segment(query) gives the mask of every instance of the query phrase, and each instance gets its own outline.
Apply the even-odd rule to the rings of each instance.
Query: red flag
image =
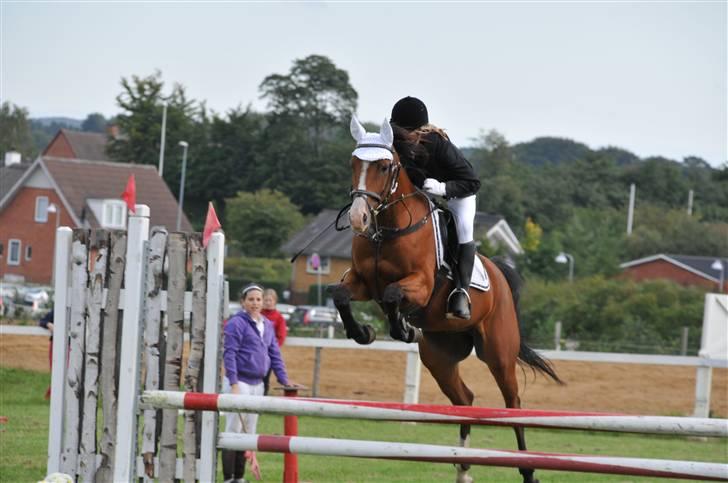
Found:
[[[218,230],[222,228],[217,216],[212,202],[209,202],[208,211],[206,217],[203,233],[203,247],[206,248],[213,233]]]
[[[124,191],[121,196],[122,200],[124,200],[129,210],[133,213],[135,213],[136,197],[136,192],[135,179],[134,174],[131,174],[128,179],[126,187]]]

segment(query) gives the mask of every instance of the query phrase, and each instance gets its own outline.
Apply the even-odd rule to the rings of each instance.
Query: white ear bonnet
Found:
[[[375,161],[383,159],[393,160],[393,132],[390,124],[385,117],[379,133],[367,133],[365,129],[358,120],[355,115],[352,115],[350,127],[352,136],[357,143],[357,145],[352,155],[364,161]]]

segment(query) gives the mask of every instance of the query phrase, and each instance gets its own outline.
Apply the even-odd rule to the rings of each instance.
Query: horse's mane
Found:
[[[428,141],[422,137],[423,133],[416,131],[410,131],[392,123],[394,138],[393,145],[410,179],[416,186],[421,187],[426,177],[424,167],[428,164],[429,156],[427,150],[423,144]]]

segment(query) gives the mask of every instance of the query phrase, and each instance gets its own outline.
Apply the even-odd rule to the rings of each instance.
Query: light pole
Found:
[[[573,282],[573,276],[574,260],[573,256],[569,254],[564,252],[560,252],[555,259],[556,262],[562,264],[569,263],[569,282]]]
[[[724,293],[723,292],[725,273],[725,267],[724,263],[720,260],[715,260],[711,266],[711,269],[715,270],[720,271],[720,275],[719,290],[720,293]]]
[[[176,230],[180,232],[183,209],[184,197],[186,166],[188,143],[185,141],[180,141],[179,144],[183,149],[182,165],[180,187],[177,219]]]
[[[163,176],[164,158],[165,145],[166,129],[167,105],[169,104],[165,101],[163,101],[163,111],[161,131],[160,152],[159,158],[159,162],[158,169],[160,178]]]
[[[55,214],[55,221],[56,221],[55,225],[54,238],[53,236],[54,241],[53,246],[55,247],[55,238],[59,225],[59,219],[60,215],[58,207],[54,203],[50,203],[47,208],[47,212]],[[52,273],[51,284],[55,289],[55,248],[54,249],[53,254],[54,259],[52,261]]]

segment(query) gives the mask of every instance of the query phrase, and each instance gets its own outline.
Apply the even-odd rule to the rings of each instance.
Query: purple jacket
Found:
[[[225,373],[231,385],[240,381],[250,384],[260,384],[271,367],[279,382],[284,385],[288,385],[288,378],[276,339],[273,325],[267,318],[263,317],[264,331],[262,340],[253,320],[246,311],[241,310],[227,321],[224,330],[224,359]]]

